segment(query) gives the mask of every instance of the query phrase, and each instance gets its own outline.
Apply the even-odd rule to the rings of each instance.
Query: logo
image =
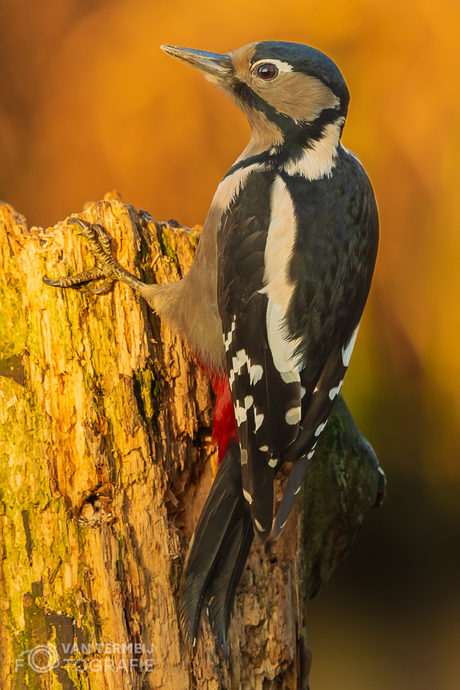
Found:
[[[49,644],[37,646],[29,650],[22,652],[21,657],[27,656],[28,666],[34,671],[41,674],[46,673],[60,665],[58,653],[55,645],[51,643],[47,643]],[[24,659],[16,659],[16,671],[18,667],[18,661],[22,661]]]
[[[121,671],[129,672],[135,669],[142,672],[152,672],[154,668],[153,658],[146,656],[153,654],[153,644],[147,649],[145,644],[122,644],[110,642],[97,644],[93,647],[88,644],[83,644],[79,647],[75,644],[61,644],[63,654],[59,655],[56,645],[52,643],[43,644],[22,652],[16,660],[15,667],[16,671],[27,666],[34,672],[40,674],[45,674],[57,668],[65,668],[68,672],[71,668],[79,672],[105,672],[117,673]]]

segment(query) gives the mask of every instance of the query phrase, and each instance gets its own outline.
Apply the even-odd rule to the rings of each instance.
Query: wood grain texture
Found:
[[[95,264],[84,242],[65,221],[49,229],[27,228],[25,219],[4,203],[0,208],[0,686],[6,690],[33,688],[112,690],[253,688],[263,690],[307,688],[310,659],[305,630],[305,602],[323,586],[337,562],[348,551],[364,516],[384,494],[376,459],[340,400],[318,448],[303,497],[280,540],[264,551],[254,545],[237,596],[230,634],[230,669],[221,660],[205,623],[194,659],[183,644],[177,620],[177,594],[185,551],[213,478],[216,456],[210,445],[212,422],[212,394],[209,381],[193,361],[187,348],[129,287],[117,283],[111,293],[96,298],[85,290],[54,289],[42,284],[42,276],[53,278],[90,268]],[[189,270],[199,238],[199,227],[191,230],[154,221],[149,215],[124,204],[116,194],[108,194],[103,201],[88,206],[80,217],[104,225],[113,240],[118,262],[147,282],[174,282]],[[40,674],[33,666],[44,668],[55,659],[55,668]],[[34,657],[27,651],[44,646]]]

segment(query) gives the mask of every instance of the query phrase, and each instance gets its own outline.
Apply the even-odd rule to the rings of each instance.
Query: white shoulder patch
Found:
[[[291,375],[295,381],[293,354],[299,344],[299,340],[291,341],[287,340],[284,323],[287,310],[295,287],[289,278],[289,266],[294,249],[297,227],[293,202],[285,183],[281,177],[277,176],[273,185],[271,195],[271,221],[269,226],[264,258],[265,262],[264,283],[268,301],[267,315],[266,316],[268,341],[275,365],[278,371]]]

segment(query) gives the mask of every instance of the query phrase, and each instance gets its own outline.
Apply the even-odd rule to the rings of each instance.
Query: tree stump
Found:
[[[39,689],[87,690],[248,688],[259,690],[308,688],[310,654],[306,639],[305,613],[307,600],[317,593],[351,545],[366,512],[383,499],[384,480],[373,451],[361,435],[340,397],[318,447],[302,496],[281,538],[264,552],[260,545],[254,545],[238,590],[229,637],[230,666],[221,658],[205,620],[194,658],[182,640],[177,617],[177,598],[184,555],[216,469],[216,452],[211,446],[213,396],[210,384],[180,340],[127,285],[117,283],[111,293],[96,298],[86,290],[52,289],[41,282],[44,275],[53,278],[90,268],[95,264],[85,243],[65,221],[47,229],[27,228],[25,219],[4,203],[0,210],[0,686],[6,690]],[[149,283],[179,280],[190,268],[201,231],[154,221],[147,213],[123,204],[116,194],[108,194],[103,201],[88,205],[79,217],[104,225],[115,242],[117,261]]]

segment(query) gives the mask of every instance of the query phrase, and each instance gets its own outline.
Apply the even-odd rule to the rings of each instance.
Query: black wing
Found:
[[[297,211],[298,233],[291,269],[296,281],[296,287],[287,316],[286,329],[298,345],[297,352],[301,362],[301,379],[305,394],[302,400],[302,419],[297,440],[283,453],[283,460],[295,463],[287,484],[275,522],[272,535],[276,537],[284,527],[314,453],[315,446],[336,401],[346,373],[371,283],[377,254],[379,229],[377,206],[371,184],[364,169],[354,155],[341,147],[333,177],[309,182],[300,177],[284,177]]]
[[[223,217],[218,235],[219,280],[218,287],[219,309],[223,325],[229,378],[241,449],[243,490],[250,506],[256,532],[263,541],[271,534],[273,520],[273,478],[281,462],[293,461],[295,466],[287,486],[273,532],[275,537],[284,526],[314,452],[314,448],[338,395],[369,289],[377,251],[378,221],[373,192],[365,172],[356,160],[341,151],[333,177],[312,181],[271,171],[253,172]],[[280,281],[279,270],[285,282],[285,289]]]
[[[268,307],[268,298],[264,291],[265,251],[270,220],[270,196],[276,174],[269,171],[251,173],[245,185],[223,218],[218,236],[219,281],[218,285],[219,309],[223,324],[224,340],[227,353],[227,368],[241,450],[242,483],[244,495],[249,503],[256,531],[263,540],[271,533],[273,518],[273,482],[280,452],[294,441],[298,434],[300,414],[296,423],[286,424],[286,410],[300,409],[301,384],[299,376],[282,378],[276,368],[268,340],[266,315]]]

